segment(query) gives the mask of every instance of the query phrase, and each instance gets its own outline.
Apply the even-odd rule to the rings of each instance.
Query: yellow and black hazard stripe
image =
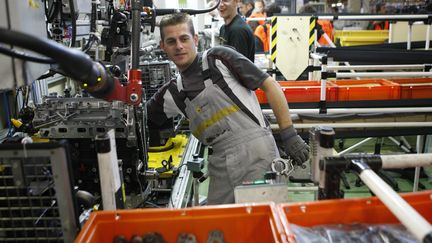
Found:
[[[271,59],[274,64],[276,64],[276,59],[277,51],[276,47],[277,39],[277,17],[275,16],[273,16],[271,20],[271,27],[272,25],[271,32],[272,39],[271,46]]]
[[[309,33],[309,50],[313,50],[313,47],[315,39],[315,30],[317,18],[316,17],[312,17],[310,18]]]

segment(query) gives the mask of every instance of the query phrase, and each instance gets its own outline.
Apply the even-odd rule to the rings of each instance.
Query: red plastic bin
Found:
[[[289,103],[304,102],[320,102],[321,82],[319,81],[281,81],[277,83],[279,83],[286,98]],[[326,101],[337,101],[337,88],[332,83],[326,82]],[[268,102],[267,98],[265,94],[261,89],[257,89],[256,93],[258,100],[261,104],[267,104]]]
[[[346,101],[369,100],[393,100],[400,99],[400,85],[385,79],[371,79],[367,80],[332,80],[328,82],[334,84],[337,88],[338,92],[337,97],[338,101]]]
[[[129,239],[134,235],[138,235],[142,236],[146,233],[153,232],[157,232],[161,234],[166,242],[177,242],[178,235],[181,233],[191,233],[195,235],[197,242],[207,242],[210,231],[217,230],[222,231],[226,242],[288,242],[278,214],[276,205],[272,203],[262,204],[238,204],[180,209],[143,209],[111,211],[101,211],[92,213],[89,219],[85,224],[75,241],[76,243],[95,242],[112,242],[115,236],[122,235]]]
[[[432,99],[432,78],[406,78],[402,79],[388,79],[391,81],[399,84],[401,88],[401,99]]]
[[[379,199],[374,196],[369,198],[347,199],[328,200],[300,203],[293,203],[279,204],[278,207],[281,219],[289,239],[293,239],[294,236],[290,228],[290,224],[294,224],[305,227],[309,227],[321,225],[340,224],[352,224],[356,223],[365,224],[400,224],[399,220],[395,217]],[[400,195],[418,212],[427,220],[432,224],[432,190],[413,193],[404,193]]]

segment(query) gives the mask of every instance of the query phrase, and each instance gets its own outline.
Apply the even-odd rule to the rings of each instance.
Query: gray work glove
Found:
[[[280,136],[283,143],[286,154],[290,156],[294,161],[295,163],[300,165],[301,164],[305,162],[309,159],[309,147],[304,141],[297,133],[293,126],[291,124],[291,126],[280,131]]]

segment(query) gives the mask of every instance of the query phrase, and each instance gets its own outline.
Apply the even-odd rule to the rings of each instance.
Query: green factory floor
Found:
[[[370,197],[372,195],[367,186],[360,182],[357,175],[353,173],[346,173],[346,179],[349,185],[349,189],[341,182],[340,188],[344,193],[344,198],[355,198]],[[373,139],[366,143],[356,150],[351,151],[351,153],[366,153],[370,154],[374,152],[375,144],[377,141],[381,142],[381,154],[385,154],[404,153],[404,151],[397,145],[388,138],[385,138],[381,140]],[[384,174],[393,179],[397,185],[397,192],[413,192],[413,179],[414,169],[402,171],[385,171]],[[289,192],[289,202],[297,202],[314,201],[317,197],[317,190],[312,191],[299,191]],[[432,189],[432,167],[427,168],[423,168],[419,182],[420,182],[419,190],[425,190]],[[355,138],[357,139],[346,139],[342,140],[338,139],[335,142],[335,150],[339,152],[361,141],[362,139]],[[202,198],[206,198],[209,180],[205,180],[200,187],[200,194]],[[288,187],[302,187],[306,186],[308,187],[315,186],[312,184],[290,183],[288,183]],[[405,138],[415,149],[416,136],[410,136]]]

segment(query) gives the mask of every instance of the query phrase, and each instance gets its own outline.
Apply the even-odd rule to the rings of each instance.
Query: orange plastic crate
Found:
[[[112,211],[103,211],[92,213],[89,219],[86,223],[75,241],[80,243],[89,242],[112,242],[115,236],[122,235],[129,239],[134,235],[138,235],[142,236],[146,233],[153,232],[157,232],[161,234],[167,242],[177,242],[178,235],[181,233],[191,233],[195,235],[197,242],[207,242],[209,232],[216,230],[223,231],[225,242],[288,242],[278,214],[275,204],[251,204],[247,205],[237,204],[232,205],[212,206],[181,209],[144,209]]]
[[[431,99],[432,97],[432,78],[405,78],[403,79],[388,79],[391,81],[400,84],[401,90],[401,99]]]
[[[367,80],[332,80],[328,82],[337,86],[338,93],[337,96],[338,101],[345,101],[368,100],[391,100],[400,99],[400,85],[385,79],[371,79]]]
[[[321,82],[319,81],[280,81],[279,83],[284,93],[286,98],[289,103],[302,102],[320,102]],[[337,101],[337,89],[334,84],[327,82],[326,87],[326,101]],[[261,89],[257,89],[256,92],[258,100],[261,104],[267,104],[268,102],[267,98],[264,93]]]
[[[395,217],[379,199],[374,196],[369,198],[328,200],[302,203],[295,203],[279,204],[278,207],[282,222],[289,238],[291,239],[294,237],[289,224],[294,224],[305,227],[310,227],[319,225],[340,224],[352,224],[356,223],[365,224],[400,224],[399,220]],[[420,192],[400,194],[404,199],[427,220],[432,224],[432,190]]]

